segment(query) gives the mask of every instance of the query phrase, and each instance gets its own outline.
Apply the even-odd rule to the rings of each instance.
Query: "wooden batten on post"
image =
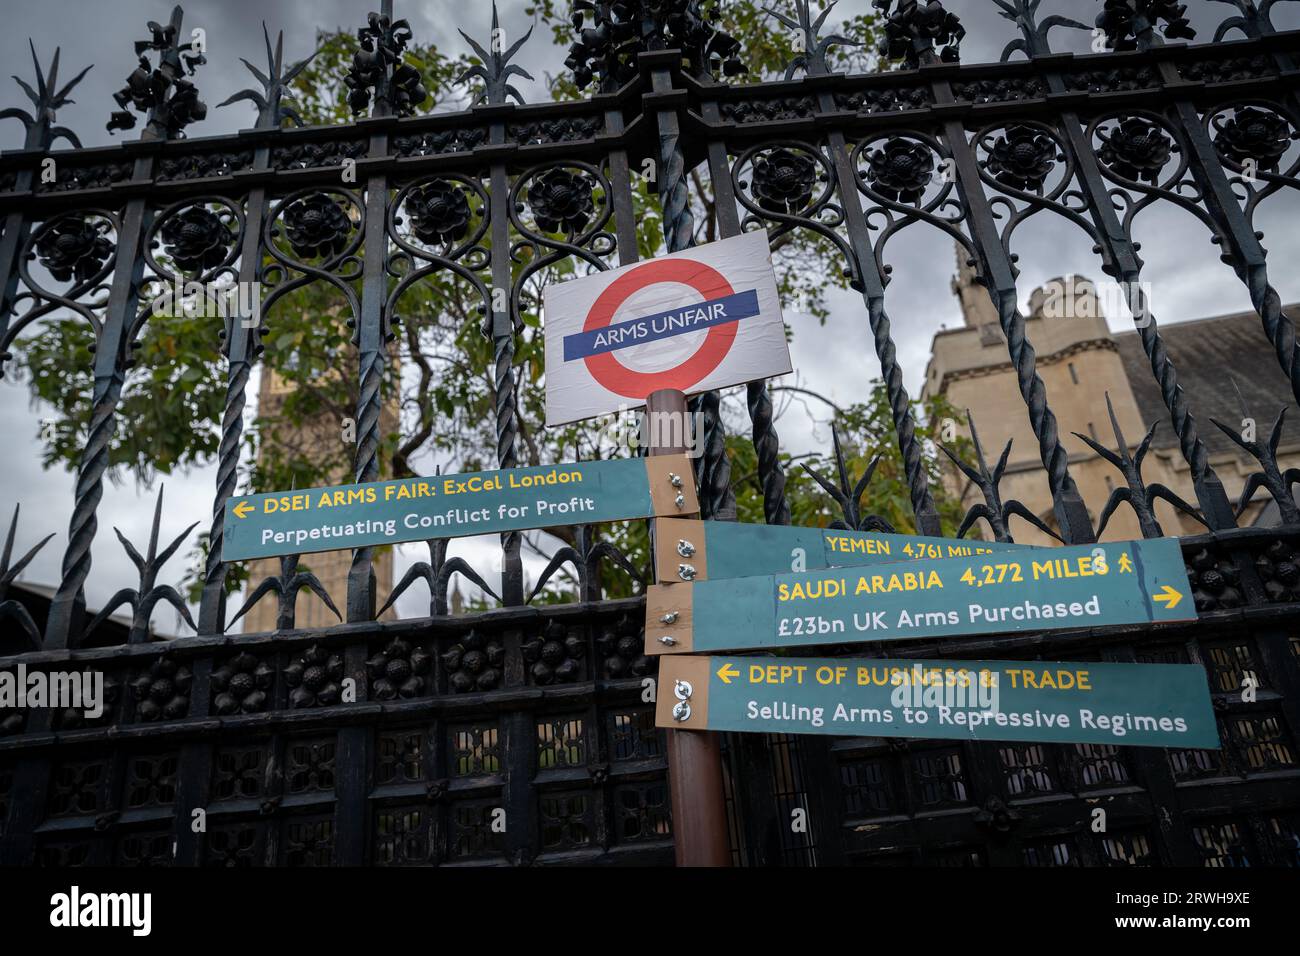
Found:
[[[676,862],[677,866],[703,866],[722,867],[731,866],[719,735],[710,732],[668,730],[667,735],[667,755]],[[674,389],[661,389],[650,394],[646,401],[646,415],[680,415],[681,429],[649,429],[652,440],[648,455],[682,454],[687,450],[685,446],[688,411],[685,393]],[[679,436],[683,444],[670,446],[657,444],[664,436]],[[671,689],[659,686],[658,695],[670,693]]]

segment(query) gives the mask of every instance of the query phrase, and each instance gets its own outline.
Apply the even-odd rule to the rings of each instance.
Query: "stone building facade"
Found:
[[[1119,447],[1105,399],[1109,397],[1116,421],[1132,454],[1153,422],[1160,422],[1142,470],[1147,484],[1161,482],[1193,506],[1197,502],[1188,469],[1136,331],[1111,332],[1093,283],[1079,276],[1065,276],[1032,292],[1025,330],[1037,353],[1037,366],[1069,458],[1070,471],[1096,525],[1113,489],[1123,484],[1122,476],[1074,433],[1086,435],[1113,451]],[[1014,442],[1001,488],[1004,499],[1018,499],[1050,527],[1056,527],[1046,476],[993,303],[961,253],[952,288],[961,305],[965,325],[935,334],[922,395],[944,395],[956,408],[970,411],[991,468],[1008,440]],[[1265,439],[1279,410],[1295,403],[1288,384],[1254,311],[1159,325],[1216,472],[1234,505],[1256,462],[1211,424],[1210,417],[1237,428],[1252,417],[1258,434]],[[1196,521],[1159,500],[1155,510],[1163,531],[1170,535],[1193,534],[1205,529]],[[1107,524],[1102,541],[1141,537],[1136,516],[1122,503]],[[1239,520],[1243,526],[1278,521],[1262,490]],[[981,500],[979,490],[953,468],[944,477],[967,507]],[[1054,541],[1029,523],[1013,517],[1012,532],[1018,542],[1046,546]],[[1282,469],[1300,465],[1300,442],[1284,434],[1278,457]],[[969,533],[990,536],[985,522]],[[1224,355],[1233,355],[1232,368],[1223,364]],[[958,425],[958,432],[969,437],[969,427]]]

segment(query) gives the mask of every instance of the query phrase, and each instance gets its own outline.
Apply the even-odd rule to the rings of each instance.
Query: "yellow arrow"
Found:
[[[256,507],[245,501],[235,504],[233,510],[237,517],[242,518],[246,517],[248,514],[256,511]]]
[[[1180,592],[1168,585],[1164,585],[1161,592],[1153,595],[1153,600],[1164,605],[1166,609],[1172,610],[1179,604],[1183,596]]]
[[[729,662],[721,667],[717,672],[717,676],[722,680],[724,684],[730,684],[731,679],[740,675],[740,670]]]

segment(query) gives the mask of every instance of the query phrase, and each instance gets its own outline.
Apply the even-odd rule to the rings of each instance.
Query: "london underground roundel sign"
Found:
[[[651,392],[665,387],[693,393],[790,372],[791,366],[765,231],[759,231],[576,280],[548,286],[544,293],[548,425],[558,425],[641,405]]]

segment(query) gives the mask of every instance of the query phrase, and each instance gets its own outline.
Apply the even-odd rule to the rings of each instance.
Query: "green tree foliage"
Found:
[[[874,460],[878,463],[863,498],[863,515],[877,515],[902,534],[917,532],[902,455],[899,448],[884,382],[873,381],[867,400],[836,410],[826,424],[835,428],[851,488]],[[965,418],[942,396],[933,396],[925,401],[913,400],[912,407],[918,426],[915,433],[928,452],[923,461],[941,521],[948,534],[955,531],[965,514],[960,499],[946,490],[936,446],[942,435],[945,420],[960,426]],[[787,469],[787,492],[793,525],[823,527],[844,517],[833,501],[806,472],[804,465],[838,485],[838,465],[833,453],[810,456]],[[754,447],[747,438],[728,436],[728,448],[731,455],[739,521],[763,522],[765,518]],[[959,436],[946,445],[961,457],[969,457],[973,449],[968,439]],[[824,445],[833,445],[829,435]]]

